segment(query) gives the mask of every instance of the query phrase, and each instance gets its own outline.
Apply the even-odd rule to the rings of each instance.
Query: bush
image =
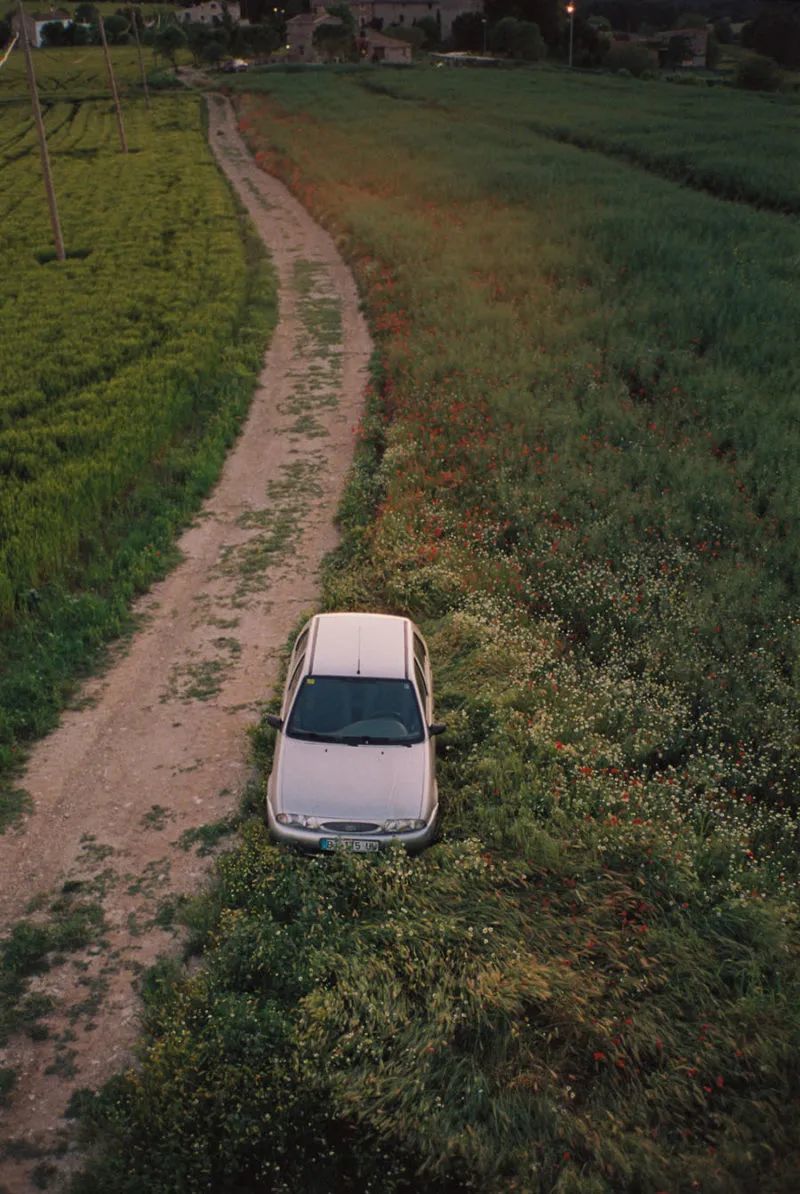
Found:
[[[754,55],[744,59],[739,64],[734,79],[734,85],[738,88],[757,91],[776,91],[780,86],[782,77],[780,70],[774,60],[760,55]]]
[[[512,17],[506,17],[499,21],[491,30],[489,36],[489,45],[493,52],[505,54],[512,58],[528,61],[538,61],[545,56],[545,44],[538,26],[531,22],[518,20]]]
[[[422,31],[424,36],[423,45],[426,48],[437,47],[441,42],[441,27],[434,17],[430,16],[425,16],[415,22],[414,27]]]
[[[611,70],[616,71],[627,70],[632,76],[640,77],[653,66],[653,59],[651,53],[644,45],[637,43],[618,43],[612,45],[604,61],[604,66]]]

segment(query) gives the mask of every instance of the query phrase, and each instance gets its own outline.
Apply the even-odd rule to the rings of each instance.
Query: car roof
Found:
[[[412,626],[407,618],[383,614],[350,612],[315,615],[312,631],[312,644],[307,670],[314,675],[367,676],[391,679],[408,677],[408,657]]]

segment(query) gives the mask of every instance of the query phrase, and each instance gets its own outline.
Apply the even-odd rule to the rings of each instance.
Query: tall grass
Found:
[[[450,725],[440,768],[444,839],[421,858],[304,860],[269,844],[258,820],[224,862],[206,916],[205,966],[151,991],[140,1068],[120,1077],[95,1104],[88,1125],[100,1149],[77,1191],[195,1188],[539,1191],[792,1190],[796,1182],[800,983],[797,926],[797,507],[790,471],[797,456],[793,334],[800,312],[789,278],[799,236],[790,218],[731,205],[534,131],[531,75],[508,80],[413,71],[398,83],[418,104],[363,87],[375,75],[269,77],[270,96],[243,97],[240,116],[255,153],[333,227],[356,268],[379,348],[374,387],[342,516],[346,539],[327,577],[326,604],[406,611],[423,624],[433,651],[438,713]],[[684,94],[677,89],[666,136],[685,145]],[[760,121],[759,99],[735,110]],[[600,82],[597,121],[611,99]],[[584,82],[573,84],[577,125]],[[259,742],[267,771],[270,731]]]
[[[47,259],[47,216],[29,120],[13,108],[0,117],[0,152],[6,159],[0,191],[4,219],[0,242],[7,268],[0,282],[4,310],[4,367],[0,390],[0,716],[0,768],[7,777],[30,739],[51,726],[75,677],[90,666],[102,641],[126,625],[126,606],[169,562],[175,533],[213,481],[246,408],[264,344],[275,318],[274,287],[256,240],[250,236],[202,140],[196,99],[182,97],[128,109],[128,157],[116,151],[113,113],[105,102],[53,106],[48,114],[52,158],[68,255],[63,265]],[[20,806],[19,796],[7,792],[0,803],[0,824]]]

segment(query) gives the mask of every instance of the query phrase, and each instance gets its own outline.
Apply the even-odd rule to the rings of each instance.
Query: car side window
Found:
[[[426,704],[427,704],[429,697],[428,686],[426,681],[424,672],[416,658],[414,666],[417,684],[421,695]]]
[[[287,689],[286,699],[288,703],[293,696],[304,665],[305,657],[304,653],[301,653],[290,679]]]
[[[307,626],[305,627],[298,636],[295,642],[293,650],[293,656],[296,658],[303,654],[309,631]]]
[[[418,634],[415,632],[413,637],[414,643],[414,650],[415,658],[424,672],[425,669],[425,664],[427,657],[427,653],[424,642]]]

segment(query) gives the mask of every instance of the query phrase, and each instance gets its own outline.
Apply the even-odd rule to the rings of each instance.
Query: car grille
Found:
[[[343,833],[364,833],[373,832],[379,829],[379,825],[371,822],[343,821],[334,821],[321,824],[323,828],[332,832]]]

